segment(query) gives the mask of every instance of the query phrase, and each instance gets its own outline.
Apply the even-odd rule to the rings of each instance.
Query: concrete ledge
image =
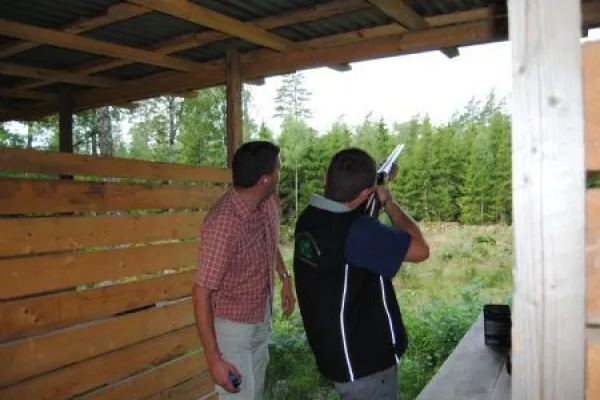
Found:
[[[417,400],[509,400],[511,396],[511,381],[505,367],[506,353],[489,348],[484,343],[483,313],[469,330],[435,376],[431,380],[417,398]]]

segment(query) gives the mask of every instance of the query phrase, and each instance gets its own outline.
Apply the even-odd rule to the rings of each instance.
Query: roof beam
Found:
[[[243,39],[251,43],[257,44],[278,51],[287,51],[294,50],[295,46],[294,42],[271,33],[251,23],[245,23],[225,15],[195,4],[186,2],[175,2],[167,0],[128,0],[129,2],[157,11],[200,25]]]
[[[362,40],[357,42],[318,49],[297,51],[290,53],[275,53],[266,58],[246,61],[250,56],[244,54],[242,68],[244,80],[287,73],[294,71],[339,63],[360,61],[420,52],[439,48],[506,40],[506,36],[498,34],[492,21],[482,21],[414,32],[376,39]],[[91,90],[75,96],[75,107],[79,110],[96,107],[121,101],[131,101],[158,96],[163,94],[221,85],[225,80],[225,70],[220,66],[205,74],[177,73],[165,73],[122,84],[119,88],[109,90],[105,89]],[[45,104],[10,114],[11,119],[28,119],[55,112],[56,104]],[[9,119],[6,114],[3,119]]]
[[[6,89],[0,88],[0,96],[6,97],[17,98],[31,99],[35,100],[54,101],[58,99],[57,95],[50,93],[37,92],[11,89]]]
[[[117,58],[125,59],[130,61],[153,65],[188,72],[201,70],[201,64],[194,62],[134,48],[96,40],[58,31],[19,23],[7,20],[0,19],[0,35],[31,41],[42,44],[47,44],[70,49]]]
[[[128,19],[150,12],[148,9],[127,3],[119,3],[110,7],[101,14],[95,17],[74,22],[64,27],[62,31],[66,33],[77,34],[114,23],[120,21]],[[41,46],[38,42],[22,41],[0,49],[0,58],[4,58]]]
[[[57,82],[62,82],[93,86],[99,86],[110,87],[119,85],[119,81],[109,79],[100,77],[94,77],[83,74],[59,71],[22,65],[3,62],[0,62],[0,74],[38,79],[50,79]]]
[[[254,44],[263,46],[272,50],[284,52],[302,49],[302,45],[290,40],[274,34],[252,23],[245,23],[235,19],[190,2],[181,2],[166,0],[128,0],[129,2],[157,11],[200,25],[240,38]],[[342,66],[333,66],[332,68],[338,71],[346,71],[350,69],[349,65]]]
[[[262,78],[258,78],[249,80],[245,80],[243,83],[248,85],[257,86],[263,86],[266,82],[265,78],[263,76]]]
[[[369,8],[370,6],[362,0],[336,0],[332,2],[263,18],[252,22],[255,25],[263,29],[273,29],[279,27],[326,18],[336,15]],[[154,51],[161,54],[169,54],[186,50],[229,38],[229,35],[216,31],[209,31],[193,34],[187,34],[152,45],[147,50]],[[121,67],[132,63],[128,60],[101,59],[75,67],[72,71],[88,74],[92,74]],[[14,89],[29,89],[53,83],[52,79],[43,81],[32,81],[15,84]]]
[[[425,18],[421,16],[417,13],[402,0],[366,0],[371,4],[409,30],[423,30],[429,28],[429,25]],[[441,50],[449,59],[460,55],[458,50],[455,46],[454,48],[442,49]]]

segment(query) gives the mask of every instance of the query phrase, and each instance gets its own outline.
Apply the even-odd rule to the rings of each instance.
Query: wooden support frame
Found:
[[[243,128],[242,95],[242,74],[240,56],[238,52],[233,50],[228,50],[226,57],[227,117],[226,135],[227,165],[230,169],[232,167],[233,157],[237,149],[242,142]]]
[[[210,28],[270,49],[283,52],[297,50],[304,48],[303,43],[297,43],[281,36],[276,35],[251,23],[245,23],[190,2],[173,1],[165,0],[128,0],[131,2],[147,8],[167,14],[200,25],[206,26]],[[332,69],[342,72],[352,69],[348,64],[330,66]]]
[[[59,119],[59,151],[65,153],[73,153],[73,98],[71,90],[63,90],[59,99],[60,106]]]
[[[112,87],[116,86],[120,83],[114,80],[100,77],[94,77],[79,73],[65,72],[48,69],[10,63],[4,62],[0,62],[0,74],[38,79],[50,79],[53,81],[103,87]]]
[[[513,209],[515,256],[514,283],[512,399],[516,400],[555,399],[584,399],[585,323],[584,197],[585,193],[582,73],[580,44],[581,22],[581,4],[579,0],[552,0],[545,2],[535,0],[509,1],[510,37],[513,47]]]
[[[126,3],[119,3],[108,8],[104,13],[93,18],[77,21],[63,28],[63,32],[67,33],[76,34],[104,26],[150,12],[145,8]],[[21,41],[0,49],[0,58],[6,58],[40,46],[39,42]]]
[[[126,46],[124,46],[49,29],[42,28],[2,19],[0,19],[0,34],[19,39],[31,41],[97,54],[148,64],[181,71],[201,71],[203,67],[199,63]]]
[[[362,0],[337,0],[329,3],[274,16],[266,17],[253,22],[253,24],[263,29],[271,29],[292,24],[317,20],[348,12],[357,11],[370,6]],[[150,46],[147,50],[156,52],[160,54],[168,54],[175,53],[229,38],[230,36],[221,32],[211,30],[195,34],[187,34]],[[98,61],[94,61],[74,68],[72,72],[87,74],[92,74],[132,64],[132,61],[120,59],[103,59]],[[55,81],[49,79],[41,81],[33,81],[17,84],[13,89],[29,89],[46,85]]]
[[[429,24],[426,19],[417,13],[402,0],[368,0],[368,2],[409,30],[420,30],[429,28]],[[449,58],[453,58],[459,55],[459,50],[455,47],[448,48],[439,50]]]
[[[503,32],[498,33],[496,24],[485,18],[490,13],[487,9],[474,14],[482,18],[475,22],[443,27],[415,32],[409,32],[399,35],[376,35],[374,39],[361,40],[359,35],[345,36],[339,45],[311,50],[304,50],[278,54],[261,50],[247,53],[242,56],[243,80],[250,80],[320,66],[380,58],[418,52],[434,48],[447,47],[497,41],[506,39]],[[76,96],[75,101],[77,109],[91,108],[103,105],[137,100],[170,93],[214,86],[222,84],[226,81],[224,65],[222,61],[203,64],[212,69],[204,74],[163,73],[122,84],[118,89],[112,90],[101,89],[88,91]],[[12,119],[33,118],[50,113],[56,108],[53,104],[43,104],[20,112],[11,113]],[[437,23],[445,25],[465,20],[466,14],[461,13],[451,18],[447,16],[437,19]]]

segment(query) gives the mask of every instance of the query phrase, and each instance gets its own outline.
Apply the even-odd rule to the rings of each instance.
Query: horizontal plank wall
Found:
[[[196,261],[196,249],[206,211],[225,190],[232,174],[226,169],[1,148],[0,157],[0,399],[68,399],[73,397],[91,399],[193,399],[215,396],[195,327],[190,294]],[[59,180],[60,175],[74,175],[74,180]]]
[[[586,201],[586,284],[587,310],[587,328],[586,332],[587,348],[586,379],[586,399],[592,400],[600,399],[600,245],[600,188],[591,188],[587,190]],[[586,131],[586,166],[588,174],[592,176],[600,172],[600,40],[583,44],[583,55]]]

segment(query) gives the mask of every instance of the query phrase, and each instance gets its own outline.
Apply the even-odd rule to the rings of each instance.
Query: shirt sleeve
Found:
[[[367,269],[376,274],[388,278],[393,277],[399,270],[405,258],[411,243],[411,237],[409,233],[400,229],[385,225],[374,219],[366,216],[358,219],[353,223],[349,231],[345,246],[345,254],[347,262],[355,266]]]
[[[228,254],[232,251],[231,246],[235,223],[234,218],[227,216],[218,216],[214,219],[206,220],[203,229],[202,238],[199,246],[198,257],[198,264],[195,279],[196,284],[214,290],[218,290],[223,277],[227,269],[229,259]]]

